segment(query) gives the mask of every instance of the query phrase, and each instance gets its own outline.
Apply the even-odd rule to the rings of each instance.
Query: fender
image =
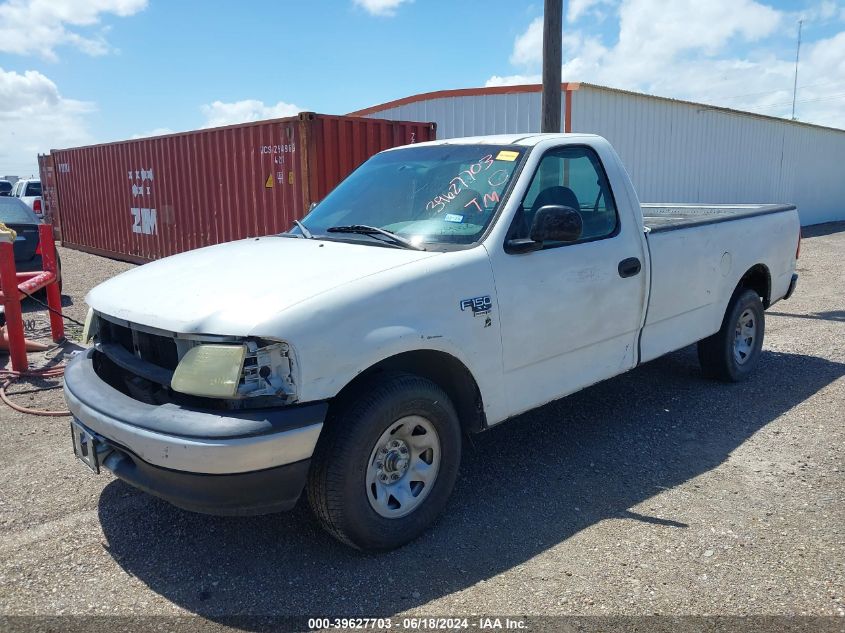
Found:
[[[309,375],[304,380],[300,397],[303,402],[332,399],[357,377],[371,368],[391,358],[405,353],[426,351],[439,352],[453,357],[465,367],[475,381],[481,395],[485,414],[491,422],[505,418],[505,400],[502,396],[500,371],[484,371],[484,359],[468,356],[464,347],[458,344],[451,336],[411,326],[392,325],[373,329],[364,336],[354,360],[340,364],[338,356],[332,359],[332,372],[328,375]]]

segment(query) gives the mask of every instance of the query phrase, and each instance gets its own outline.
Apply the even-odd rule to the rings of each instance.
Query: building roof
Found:
[[[417,102],[445,98],[524,93],[540,92],[543,86],[539,84],[527,84],[523,85],[514,85],[490,87],[454,89],[435,91],[413,95],[362,109],[349,113],[348,116],[363,116]],[[581,84],[577,83],[561,83],[561,91],[577,90]]]
[[[542,92],[542,84],[521,84],[517,85],[455,89],[435,91],[416,94],[351,112],[347,116],[365,116],[417,102],[448,98]],[[845,132],[845,129],[789,119],[692,101],[658,96],[634,91],[581,82],[566,82],[561,84],[561,90],[573,92],[583,88],[592,89],[682,104],[712,111],[773,121],[841,132]]]

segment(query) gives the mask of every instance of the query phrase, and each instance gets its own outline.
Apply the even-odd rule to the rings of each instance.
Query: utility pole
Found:
[[[561,77],[562,55],[562,10],[563,0],[544,0],[543,57],[543,87],[541,107],[541,132],[561,132]]]
[[[792,109],[792,120],[797,120],[795,114],[796,105],[797,87],[801,41],[803,19],[799,21],[798,38],[796,54],[793,94]]]

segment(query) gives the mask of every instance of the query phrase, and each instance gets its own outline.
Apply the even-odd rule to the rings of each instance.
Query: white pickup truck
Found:
[[[314,511],[331,535],[359,549],[390,549],[413,539],[431,524],[446,505],[458,473],[463,438],[696,341],[704,374],[731,382],[746,378],[758,362],[764,334],[764,309],[793,293],[800,237],[796,207],[785,205],[642,205],[612,145],[598,136],[574,134],[526,134],[436,141],[384,151],[365,162],[287,233],[207,247],[141,266],[93,288],[84,338],[93,345],[75,356],[66,369],[65,394],[72,416],[74,452],[97,473],[102,465],[126,482],[183,508],[213,514],[264,513],[292,508],[304,489]]]

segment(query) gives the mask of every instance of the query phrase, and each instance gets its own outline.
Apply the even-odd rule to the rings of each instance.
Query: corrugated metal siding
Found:
[[[501,134],[540,131],[541,92],[521,92],[510,94],[477,95],[461,97],[453,97],[424,100],[387,109],[366,116],[374,118],[433,121],[437,123],[437,134],[439,139],[491,134]],[[561,121],[565,121],[565,99],[561,99]]]
[[[603,135],[616,147],[643,201],[656,202],[727,203],[796,203],[803,225],[845,219],[845,132],[667,99],[607,89],[582,83],[572,92],[571,131]],[[402,105],[378,110],[364,116],[436,121],[440,138],[506,133],[539,132],[541,92],[537,91],[512,94],[474,94],[444,98],[420,98]],[[562,101],[562,121],[565,117],[565,97]]]
[[[320,115],[305,112],[297,117],[52,152],[64,244],[132,261],[151,260],[211,244],[286,230],[306,212],[311,202],[319,200],[359,164],[378,151],[398,145],[434,139],[436,129],[430,124]]]
[[[55,239],[61,240],[61,228],[59,223],[60,217],[58,211],[58,199],[56,181],[56,173],[51,154],[47,154],[38,156],[40,179],[42,186],[42,194],[43,216],[45,223],[52,224]]]
[[[797,203],[803,225],[845,218],[845,132],[768,119],[679,102],[583,86],[573,93],[572,131],[603,135],[613,144],[626,166],[642,201],[655,202],[732,203]]]

